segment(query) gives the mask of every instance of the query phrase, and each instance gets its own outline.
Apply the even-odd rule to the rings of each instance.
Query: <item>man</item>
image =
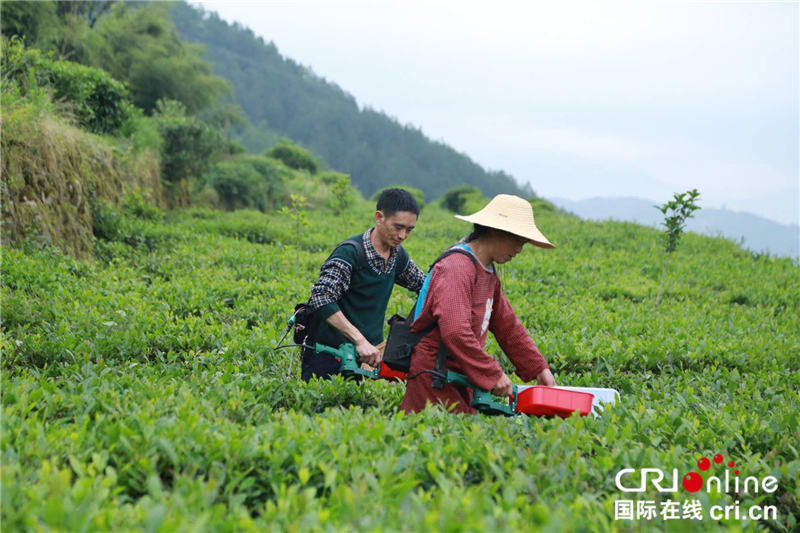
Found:
[[[375,346],[383,342],[383,327],[387,305],[395,283],[417,294],[421,289],[425,276],[401,245],[415,227],[419,213],[418,203],[410,193],[397,187],[384,190],[377,201],[374,227],[340,244],[322,266],[319,279],[312,288],[308,306],[318,317],[320,321],[315,338],[317,343],[334,347],[347,342],[353,343],[362,362],[375,367],[381,360],[380,350]],[[314,376],[327,379],[338,372],[339,364],[332,356],[305,349],[303,354],[302,379],[307,382]]]

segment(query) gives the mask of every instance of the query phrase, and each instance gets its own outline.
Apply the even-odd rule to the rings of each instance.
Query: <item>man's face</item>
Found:
[[[384,244],[393,248],[397,247],[408,237],[415,226],[418,216],[411,212],[399,211],[388,217],[381,211],[377,211],[375,216],[376,224],[376,230],[380,239]]]
[[[503,264],[509,261],[522,251],[523,246],[529,241],[523,237],[516,236],[510,233],[503,232],[499,232],[500,234],[496,237],[495,246],[495,262],[498,264]]]

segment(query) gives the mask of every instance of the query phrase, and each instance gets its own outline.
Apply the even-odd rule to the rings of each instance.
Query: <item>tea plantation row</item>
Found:
[[[599,417],[565,419],[458,417],[434,408],[413,417],[398,412],[404,385],[388,383],[300,382],[297,353],[274,350],[295,302],[305,300],[322,262],[335,242],[364,230],[372,213],[364,205],[344,222],[328,213],[309,213],[311,225],[298,235],[289,219],[252,212],[183,211],[170,214],[164,223],[123,217],[97,246],[95,262],[80,262],[34,242],[4,250],[2,269],[2,519],[3,530],[146,530],[428,530],[447,531],[504,530],[717,529],[717,521],[614,521],[614,500],[701,500],[705,511],[716,504],[775,505],[780,512],[777,521],[721,521],[732,529],[796,530],[800,513],[800,414],[800,268],[793,261],[750,254],[727,241],[689,234],[673,258],[659,310],[652,310],[664,258],[654,230],[626,223],[592,223],[546,211],[537,214],[537,223],[558,248],[551,250],[527,249],[500,272],[506,294],[550,363],[560,384],[613,387],[621,392],[622,402]],[[778,478],[778,490],[773,494],[659,493],[652,487],[635,498],[618,490],[613,479],[623,467],[694,471],[697,460],[717,453],[735,460],[743,475]],[[425,208],[406,249],[423,268],[470,228],[433,204]],[[409,309],[413,296],[398,287],[386,316]],[[512,369],[492,339],[487,348]]]

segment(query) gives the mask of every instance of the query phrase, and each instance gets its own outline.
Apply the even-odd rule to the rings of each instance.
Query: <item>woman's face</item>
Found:
[[[528,242],[528,239],[505,232],[496,232],[494,243],[494,262],[498,264],[503,264],[509,261],[522,251],[524,244]]]

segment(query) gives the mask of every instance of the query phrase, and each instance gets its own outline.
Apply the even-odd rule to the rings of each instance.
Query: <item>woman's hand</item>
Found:
[[[547,386],[551,387],[556,386],[555,382],[554,377],[549,369],[544,369],[537,377],[537,383],[542,386]]]
[[[504,372],[501,377],[497,383],[491,391],[494,396],[506,397],[510,397],[513,393],[512,382]]]

